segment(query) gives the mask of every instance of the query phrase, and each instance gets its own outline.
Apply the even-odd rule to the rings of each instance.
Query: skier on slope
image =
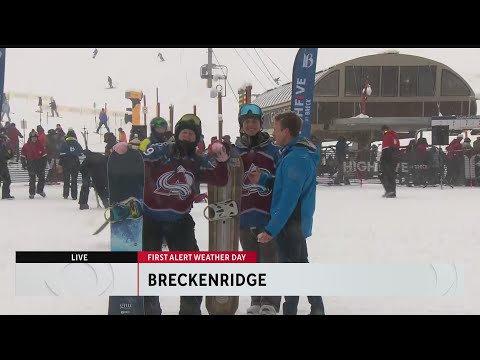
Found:
[[[225,147],[220,143],[213,148],[214,158],[207,155],[201,156],[196,154],[195,150],[202,133],[201,121],[196,115],[186,114],[177,123],[175,127],[175,143],[151,144],[143,154],[145,163],[144,217],[143,222],[143,251],[162,251],[162,240],[164,236],[171,251],[199,251],[194,231],[195,223],[190,213],[194,199],[193,185],[197,179],[206,183],[219,186],[225,186],[228,181],[228,170],[226,162],[228,158]],[[202,296],[181,296],[179,315],[201,315]],[[158,297],[145,297],[146,313],[154,311],[161,314],[161,310]],[[122,142],[114,146],[113,150],[121,154],[127,152],[127,145]]]
[[[110,130],[108,126],[108,116],[105,109],[103,108],[102,108],[100,113],[99,114],[99,124],[97,129],[96,132],[98,134],[103,124],[107,130],[107,132],[110,132]]]
[[[257,237],[268,223],[273,191],[259,185],[251,183],[248,179],[248,174],[252,168],[258,168],[275,176],[276,162],[280,156],[279,151],[280,147],[273,144],[268,133],[262,131],[263,115],[262,110],[259,106],[252,104],[246,104],[240,109],[238,117],[241,136],[237,141],[235,146],[242,159],[245,173],[242,194],[240,224],[240,242],[244,251],[257,252],[257,261],[261,263],[272,263],[277,262],[277,254],[274,242],[262,244],[257,241]],[[268,296],[251,296],[251,305],[247,310],[247,314],[253,315],[271,311],[270,306],[278,313],[281,298]]]

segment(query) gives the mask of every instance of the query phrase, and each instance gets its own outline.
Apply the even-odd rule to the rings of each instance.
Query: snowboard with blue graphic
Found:
[[[114,152],[109,156],[107,169],[109,197],[109,209],[106,213],[111,231],[111,251],[133,251],[137,252],[142,251],[143,196],[144,182],[144,168],[142,155],[137,150],[130,149],[123,155]],[[144,315],[145,311],[144,298],[140,297],[111,296],[109,300],[109,304],[108,315]]]

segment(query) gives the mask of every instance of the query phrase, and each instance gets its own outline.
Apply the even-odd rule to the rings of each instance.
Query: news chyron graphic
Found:
[[[256,263],[256,253],[247,252],[58,252],[16,252],[16,296],[208,296],[250,296],[254,294],[260,296],[296,295],[303,296],[313,295],[336,296],[443,296],[462,295],[464,291],[464,267],[457,264],[303,264]]]

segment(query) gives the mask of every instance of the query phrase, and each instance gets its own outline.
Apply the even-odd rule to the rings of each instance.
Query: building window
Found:
[[[436,66],[419,66],[418,77],[418,96],[435,96],[436,74],[436,70],[437,70]]]
[[[337,119],[338,117],[338,113],[339,103],[337,102],[319,102],[317,103],[318,109],[318,124],[330,124],[332,119]]]
[[[339,118],[350,118],[354,116],[355,116],[355,107],[356,103],[352,102],[341,102],[340,105],[340,111]]]
[[[362,67],[358,66],[345,66],[345,96],[360,96],[363,83],[362,80]]]
[[[413,97],[417,96],[418,69],[418,66],[401,66],[400,69],[400,96],[405,97]]]
[[[442,73],[441,96],[470,96],[470,91],[468,87],[464,81],[456,75],[450,71],[443,69]]]
[[[443,116],[450,116],[454,115],[458,116],[462,114],[462,103],[460,102],[441,102],[440,105],[441,112]]]
[[[361,96],[361,92],[364,86],[365,80],[368,78],[372,91],[372,96],[378,96],[379,92],[380,78],[380,67],[374,66],[345,66],[345,96]]]
[[[317,86],[318,88],[318,93],[316,93],[320,96],[333,96],[338,97],[339,95],[339,70],[336,70],[327,75],[323,78],[322,78]]]
[[[382,69],[382,96],[387,97],[394,97],[398,96],[398,72],[399,68],[395,66],[384,66]]]
[[[379,96],[380,90],[380,67],[376,66],[368,66],[366,67],[362,67],[362,79],[361,86],[363,90],[363,88],[365,80],[368,78],[372,93],[370,96],[374,97]]]

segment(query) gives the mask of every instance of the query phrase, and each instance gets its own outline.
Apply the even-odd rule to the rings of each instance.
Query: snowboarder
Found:
[[[96,47],[93,52],[93,59],[95,59],[98,53],[98,51]]]
[[[199,251],[194,231],[195,223],[190,213],[194,196],[192,187],[196,179],[213,185],[224,186],[228,181],[227,154],[224,147],[220,143],[213,148],[215,158],[197,155],[195,150],[202,133],[201,121],[196,115],[186,114],[177,123],[175,127],[175,143],[151,144],[143,154],[145,163],[145,176],[143,238],[143,251],[162,251],[162,239],[165,237],[170,251]],[[201,315],[202,296],[181,296],[179,315]],[[114,148],[114,152],[123,153],[127,151],[127,144],[119,143]],[[145,302],[159,302],[158,297],[145,297]]]
[[[241,136],[236,142],[235,147],[242,159],[245,173],[243,179],[240,224],[240,241],[243,251],[257,252],[257,261],[261,263],[273,263],[278,262],[276,248],[274,242],[262,244],[257,241],[258,235],[268,223],[272,197],[271,189],[248,182],[248,174],[252,168],[257,167],[273,175],[275,174],[276,165],[275,164],[279,157],[279,146],[274,145],[268,133],[262,132],[263,114],[262,110],[258,105],[246,104],[240,109],[238,117]],[[247,310],[247,314],[253,315],[271,311],[279,312],[281,298],[268,296],[251,296],[251,305]]]
[[[107,79],[109,86],[110,89],[113,88],[112,79],[109,75]]]
[[[162,62],[164,62],[165,61],[162,54],[159,52],[157,56],[160,60]]]

